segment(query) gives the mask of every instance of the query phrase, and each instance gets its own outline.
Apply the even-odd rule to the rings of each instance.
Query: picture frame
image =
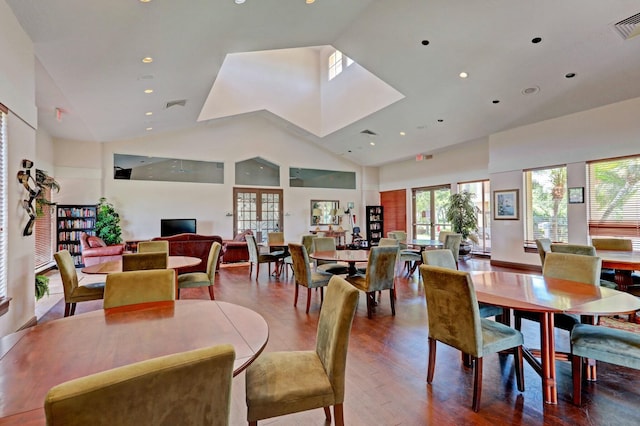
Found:
[[[580,204],[584,203],[584,187],[571,187],[569,188],[568,189],[568,203],[571,204]]]
[[[519,220],[519,189],[511,189],[509,190],[494,190],[494,204],[493,208],[494,216],[494,220]]]

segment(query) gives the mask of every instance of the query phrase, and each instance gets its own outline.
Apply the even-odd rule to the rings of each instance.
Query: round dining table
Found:
[[[107,274],[111,273],[122,272],[122,259],[109,261],[84,267],[80,270],[84,273],[89,274]],[[198,265],[203,261],[200,258],[187,256],[167,256],[167,269],[178,269]]]
[[[349,266],[348,275],[356,275],[357,273],[356,263],[363,262],[368,262],[369,252],[368,250],[335,250],[333,251],[320,251],[309,254],[309,257],[313,259],[320,260],[334,261],[347,262]]]
[[[43,323],[0,338],[0,424],[28,425],[45,423],[44,404],[45,395],[51,387],[66,381],[152,358],[227,343],[233,345],[236,355],[233,376],[239,374],[263,351],[268,339],[268,325],[262,316],[248,308],[229,303],[206,300],[183,300],[138,304],[90,312]]]

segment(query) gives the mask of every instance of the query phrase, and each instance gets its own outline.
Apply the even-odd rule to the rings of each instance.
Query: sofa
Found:
[[[108,245],[100,238],[96,236],[91,236],[83,232],[80,236],[81,251],[82,261],[85,266],[89,266],[109,261],[121,259],[124,249],[124,244]]]
[[[233,240],[225,240],[223,244],[224,251],[223,262],[226,263],[245,262],[249,261],[249,254],[246,239],[246,235],[253,235],[252,230],[245,230],[237,235]]]
[[[180,268],[179,273],[206,272],[207,264],[210,248],[214,241],[223,244],[223,239],[219,236],[208,236],[190,233],[184,233],[166,237],[156,237],[151,240],[156,241],[165,240],[169,242],[169,256],[184,256],[197,257],[201,259],[201,263],[190,267]],[[220,257],[219,259],[215,269],[218,270],[220,263]],[[221,253],[221,258],[224,252],[224,245]]]

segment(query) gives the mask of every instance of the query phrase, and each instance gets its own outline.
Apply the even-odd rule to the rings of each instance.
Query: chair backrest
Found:
[[[125,305],[129,305],[143,303],[175,300],[175,273],[173,269],[159,269],[155,270],[146,270],[116,273],[108,274],[105,285],[104,300],[104,308],[106,309]]]
[[[345,374],[347,352],[351,328],[359,297],[358,290],[341,277],[333,276],[329,282],[325,298],[322,305],[317,328],[316,347],[316,352],[323,365],[333,389],[336,404],[341,404],[344,400]]]
[[[303,235],[302,238],[302,244],[305,248],[308,254],[313,252],[313,242],[316,237],[316,235]]]
[[[318,237],[313,240],[313,246],[314,252],[327,251],[336,251],[336,243],[334,238],[330,237]]]
[[[437,266],[445,268],[453,269],[457,269],[457,266],[451,250],[447,249],[436,249],[434,250],[423,250],[422,255],[423,263],[427,265],[433,266]]]
[[[229,421],[232,376],[235,357],[234,347],[228,344],[215,346],[149,359],[65,382],[50,389],[46,396],[44,404],[47,425],[55,426],[60,425],[70,426],[96,424],[135,426],[147,424],[190,424],[227,425]]]
[[[283,232],[269,232],[268,235],[268,243],[271,244],[275,243],[276,244],[280,243],[284,243],[285,241]]]
[[[447,236],[454,233],[451,231],[440,231],[438,237],[439,241],[444,244]]]
[[[543,276],[563,279],[596,285],[599,285],[601,272],[601,257],[564,253],[551,252],[546,255],[545,263],[543,267]]]
[[[370,248],[366,273],[365,287],[367,292],[394,288],[395,268],[399,251],[399,246],[378,246]]]
[[[65,300],[68,304],[70,302],[69,298],[73,292],[78,286],[78,280],[77,273],[74,262],[68,250],[62,250],[54,254],[54,257],[59,270],[63,286],[63,291],[65,296]]]
[[[616,238],[592,238],[592,245],[598,250],[628,251],[633,251],[633,246],[631,239]]]
[[[249,261],[252,263],[258,263],[259,255],[257,243],[254,235],[250,235],[248,234],[244,236],[247,243],[247,247],[249,256]]]
[[[393,239],[398,240],[400,248],[402,249],[406,249],[407,247],[406,241],[407,239],[407,235],[405,231],[391,231],[387,233],[387,237]]]
[[[379,242],[378,243],[379,246],[399,246],[399,240],[394,238],[380,238]]]
[[[564,253],[577,254],[589,256],[596,256],[596,250],[594,246],[587,245],[569,244],[564,244],[554,243],[550,245],[551,252]]]
[[[207,261],[207,272],[206,272],[209,277],[210,282],[213,284],[215,279],[215,273],[216,267],[218,260],[222,247],[222,245],[216,241],[212,243],[209,253]]]
[[[165,240],[158,240],[154,241],[143,241],[138,243],[138,247],[137,249],[138,253],[160,252],[169,253],[169,241]]]
[[[478,304],[472,280],[468,272],[460,271],[428,265],[421,265],[420,270],[423,280],[428,313],[428,332],[430,337],[458,349],[467,354],[478,357],[482,356],[483,339]]]
[[[446,236],[444,243],[444,248],[451,250],[455,260],[457,261],[459,257],[459,252],[460,246],[462,239],[462,235],[455,233],[451,233]]]
[[[167,253],[163,252],[150,252],[148,253],[122,254],[122,272],[130,271],[160,269],[167,269]]]
[[[294,276],[297,284],[308,287],[312,281],[310,262],[307,251],[303,244],[289,243],[289,251],[292,257]]]
[[[535,240],[539,256],[540,256],[541,264],[543,266],[545,261],[545,257],[547,253],[551,251],[551,240],[548,238],[540,238]]]

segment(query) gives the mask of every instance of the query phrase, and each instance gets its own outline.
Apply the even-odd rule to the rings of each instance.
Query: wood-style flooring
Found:
[[[438,343],[434,382],[429,386],[426,382],[427,356],[427,314],[422,283],[417,274],[409,278],[399,275],[396,280],[397,291],[396,316],[391,316],[388,292],[384,294],[372,320],[366,317],[366,303],[362,294],[352,329],[348,353],[344,415],[346,425],[572,425],[640,425],[640,371],[599,363],[598,382],[584,385],[582,408],[571,404],[571,375],[569,363],[557,361],[559,403],[555,406],[542,403],[541,380],[525,361],[525,393],[518,392],[515,382],[512,357],[486,356],[484,363],[483,391],[480,412],[475,414],[471,408],[473,372],[462,365],[459,352]],[[246,306],[262,314],[270,328],[270,337],[265,351],[313,349],[320,302],[319,292],[313,295],[309,315],[305,314],[306,289],[301,292],[297,308],[293,307],[294,284],[291,272],[288,280],[269,277],[266,265],[261,265],[259,279],[248,277],[248,266],[230,266],[220,270],[215,289],[216,299]],[[262,425],[325,425],[323,409],[262,421]],[[246,425],[245,384],[243,373],[234,379],[231,425]],[[524,320],[523,329],[527,345],[538,347],[538,325]],[[472,259],[460,262],[460,270],[493,269],[485,259]],[[182,298],[209,298],[206,288],[182,290]],[[39,322],[63,317],[63,304],[61,300]],[[102,308],[100,301],[78,303],[76,314]],[[558,350],[568,350],[568,332],[556,331]]]

